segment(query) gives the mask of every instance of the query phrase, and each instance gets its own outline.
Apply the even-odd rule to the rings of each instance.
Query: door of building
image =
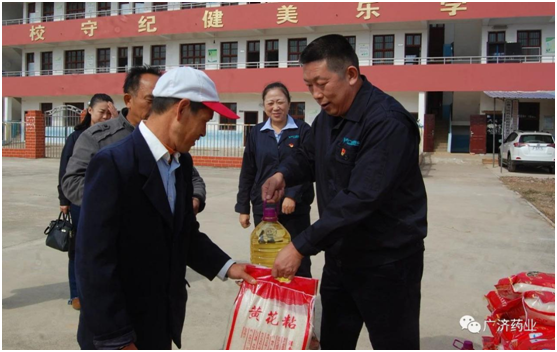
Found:
[[[424,129],[423,152],[433,152],[434,150],[435,125],[435,114],[424,114]]]
[[[475,154],[486,154],[487,125],[487,120],[486,115],[472,115],[470,118],[470,153]]]

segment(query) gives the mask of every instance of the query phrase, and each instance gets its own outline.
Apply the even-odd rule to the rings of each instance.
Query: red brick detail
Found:
[[[242,162],[242,157],[223,157],[201,156],[192,156],[193,160],[195,166],[206,166],[224,168],[241,168]]]
[[[14,157],[34,159],[45,157],[45,121],[42,111],[28,111],[25,117],[25,149],[14,149],[2,148],[2,157]]]

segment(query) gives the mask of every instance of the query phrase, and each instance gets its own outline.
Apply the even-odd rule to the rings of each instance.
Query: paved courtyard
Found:
[[[488,312],[483,295],[493,288],[498,279],[522,271],[536,270],[555,272],[555,229],[515,193],[507,189],[499,180],[499,170],[467,160],[460,162],[450,159],[424,165],[423,172],[428,194],[429,218],[429,233],[426,240],[425,267],[422,289],[421,335],[423,349],[450,349],[455,338],[473,340],[476,349],[481,349],[481,334],[475,335],[460,328],[459,318],[470,314],[482,323]],[[45,247],[43,230],[59,211],[56,188],[59,159],[30,160],[2,158],[2,345],[4,349],[79,349],[75,338],[79,313],[66,304],[69,293],[67,281],[67,254]],[[232,282],[209,281],[190,270],[187,277],[191,285],[183,337],[183,349],[222,349],[231,309],[238,287]],[[240,227],[237,214],[233,212],[236,195],[239,169],[198,168],[208,187],[207,209],[198,217],[202,230],[234,258],[240,261],[249,261],[249,235],[253,227],[245,230]],[[323,255],[313,258],[313,274],[318,279],[323,265]],[[363,330],[357,349],[371,349],[367,334]],[[318,297],[316,327],[319,335],[320,302]],[[318,218],[315,207],[312,213],[313,222]]]

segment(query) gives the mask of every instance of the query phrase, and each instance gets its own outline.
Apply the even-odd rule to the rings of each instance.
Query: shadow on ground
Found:
[[[18,289],[12,291],[13,295],[2,300],[2,309],[14,309],[37,304],[49,301],[69,298],[69,284],[66,282]]]

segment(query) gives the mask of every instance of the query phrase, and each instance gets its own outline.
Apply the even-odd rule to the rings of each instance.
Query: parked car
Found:
[[[515,172],[519,165],[528,165],[548,167],[553,174],[555,170],[555,142],[553,136],[549,133],[541,132],[513,131],[506,139],[500,149],[499,158],[499,164],[506,165],[509,172]]]

